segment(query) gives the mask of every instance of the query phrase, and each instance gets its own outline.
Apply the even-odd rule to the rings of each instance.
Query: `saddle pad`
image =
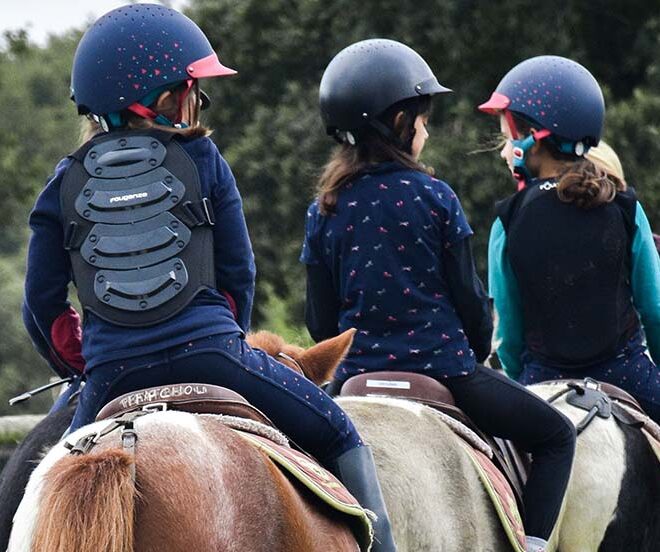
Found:
[[[371,520],[372,513],[362,507],[337,478],[309,457],[291,448],[279,445],[261,436],[234,430],[240,435],[262,451],[282,469],[301,483],[325,503],[343,514],[351,516],[351,526],[362,552],[370,550],[373,538],[373,532]]]
[[[471,447],[462,440],[461,442],[473,463],[484,486],[493,503],[495,509],[514,551],[519,552],[525,552],[526,548],[525,537],[525,532],[514,494],[508,482],[487,456],[480,451]]]

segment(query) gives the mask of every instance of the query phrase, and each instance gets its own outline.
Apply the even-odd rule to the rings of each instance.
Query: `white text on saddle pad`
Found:
[[[193,396],[204,395],[208,393],[207,387],[203,385],[174,385],[156,389],[146,390],[131,394],[121,399],[120,403],[122,408],[128,408],[157,401],[161,401],[176,398],[180,398]]]
[[[371,388],[380,388],[403,389],[410,389],[411,385],[409,381],[380,380],[367,379],[366,387]]]

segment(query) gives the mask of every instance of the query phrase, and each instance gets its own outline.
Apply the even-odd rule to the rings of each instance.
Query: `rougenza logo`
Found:
[[[138,199],[143,199],[148,197],[148,192],[142,192],[140,193],[135,193],[123,195],[121,196],[117,196],[110,198],[110,203],[123,202]]]

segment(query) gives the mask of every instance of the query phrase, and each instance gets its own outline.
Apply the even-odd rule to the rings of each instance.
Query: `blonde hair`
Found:
[[[625,183],[625,176],[621,161],[613,148],[603,141],[601,140],[598,146],[590,148],[584,156],[595,164],[598,167],[603,169],[611,176],[613,176],[623,183]]]

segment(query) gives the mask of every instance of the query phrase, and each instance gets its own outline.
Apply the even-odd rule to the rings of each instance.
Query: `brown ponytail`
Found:
[[[560,177],[557,187],[557,193],[561,201],[574,204],[583,209],[590,209],[612,201],[615,197],[617,192],[626,190],[626,184],[614,176],[609,174],[587,159],[580,159],[569,167]]]

